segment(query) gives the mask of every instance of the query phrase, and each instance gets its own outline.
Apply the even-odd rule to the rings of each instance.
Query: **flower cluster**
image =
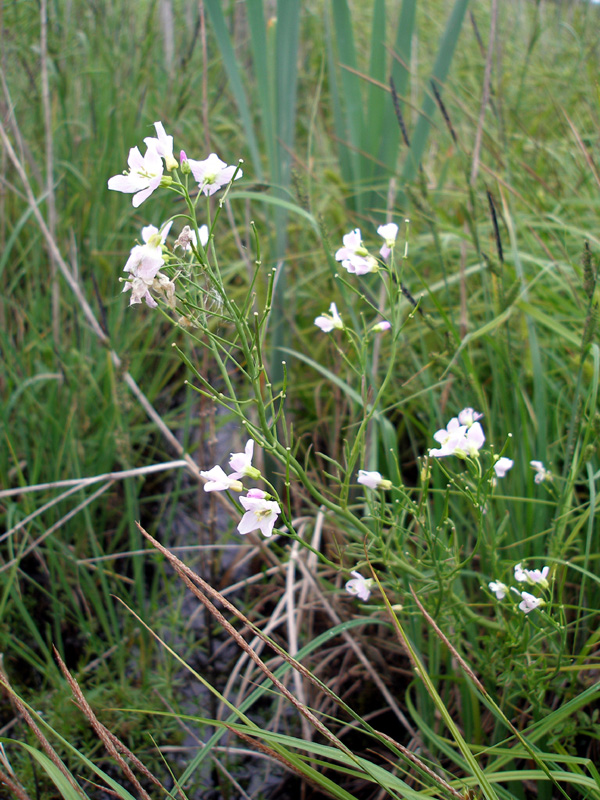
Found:
[[[222,468],[218,465],[207,471],[201,471],[200,474],[206,481],[204,488],[205,492],[232,490],[240,493],[244,489],[241,479],[247,477],[253,480],[261,479],[261,472],[251,465],[254,451],[254,440],[248,440],[243,452],[230,454],[229,466],[234,471],[227,475]],[[281,512],[279,504],[275,501],[264,491],[256,488],[251,488],[245,496],[240,498],[240,502],[245,512],[237,527],[239,534],[246,534],[258,529],[266,537],[272,536],[273,529],[278,516]]]
[[[494,593],[498,600],[503,600],[511,591],[517,595],[520,599],[519,608],[523,613],[528,614],[534,609],[542,606],[546,603],[543,598],[537,597],[529,592],[510,587],[500,581],[491,581],[488,585],[491,592]],[[537,569],[533,570],[524,569],[521,563],[517,563],[514,568],[514,578],[517,583],[527,583],[531,586],[538,586],[545,590],[549,589],[549,583],[548,579],[549,567],[545,565],[541,570]]]
[[[551,472],[545,468],[543,462],[535,460],[530,461],[530,465],[535,471],[534,481],[537,485],[545,481],[551,481],[553,476]]]
[[[335,257],[349,273],[361,276],[371,272],[377,272],[380,267],[379,263],[363,244],[360,229],[356,228],[342,237],[343,247],[337,250]],[[379,252],[383,260],[387,260],[393,250],[398,232],[398,226],[394,223],[379,226],[377,233],[385,240]],[[315,319],[315,324],[323,331],[328,333],[336,329],[344,329],[344,324],[337,310],[335,303],[330,304],[329,314],[324,313]],[[386,320],[371,325],[370,333],[384,332],[391,328],[391,323]]]
[[[167,135],[162,122],[154,122],[156,137],[146,137],[144,141],[147,149],[143,157],[138,147],[131,147],[128,158],[129,171],[108,179],[108,189],[115,191],[133,194],[132,203],[136,209],[159,187],[172,187],[181,193],[183,189],[177,171],[179,165],[173,153],[173,136]],[[172,223],[161,226],[160,232],[153,226],[146,226],[142,231],[143,244],[134,246],[123,270],[129,273],[123,291],[131,291],[130,305],[145,301],[149,307],[155,308],[157,303],[151,291],[163,297],[170,307],[175,307],[175,283],[159,269],[165,264],[166,238]],[[208,197],[241,176],[242,172],[237,166],[229,166],[213,152],[203,161],[188,159],[181,150],[181,169],[183,173],[191,173],[197,182],[199,191]],[[186,225],[174,245],[186,251],[197,245],[196,232]],[[199,227],[199,241],[205,248],[209,237],[207,225]],[[174,172],[174,177],[164,174],[165,169],[169,172]]]
[[[477,458],[479,452],[485,441],[485,437],[482,426],[478,421],[483,415],[470,408],[465,408],[455,417],[450,420],[445,429],[438,430],[432,437],[442,446],[436,449],[429,449],[429,455],[438,458],[453,455],[463,458]]]

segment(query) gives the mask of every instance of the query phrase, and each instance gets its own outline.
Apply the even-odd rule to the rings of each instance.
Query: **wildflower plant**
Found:
[[[177,162],[172,138],[157,121],[156,136],[146,138],[147,154],[131,149],[128,174],[109,179],[109,189],[133,194],[136,208],[157,191],[172,192],[183,206],[159,227],[147,225],[125,264],[125,288],[132,306],[144,300],[151,314],[160,314],[195,344],[207,349],[219,377],[210,381],[177,340],[173,348],[189,369],[191,389],[222,406],[239,427],[245,448],[231,455],[228,464],[200,464],[206,493],[221,493],[234,510],[236,535],[258,537],[263,545],[293,558],[298,546],[309,550],[327,573],[328,584],[361,601],[360,614],[371,608],[387,609],[414,663],[419,662],[397,616],[407,608],[428,618],[427,605],[447,631],[469,624],[507,641],[507,652],[513,647],[526,654],[533,641],[542,653],[551,649],[558,664],[566,648],[560,606],[553,598],[549,567],[527,569],[518,563],[509,579],[498,546],[508,521],[503,488],[517,478],[516,465],[524,462],[508,430],[499,443],[489,435],[487,415],[470,405],[459,406],[444,426],[426,431],[418,463],[418,479],[413,486],[404,481],[393,428],[386,414],[406,331],[422,322],[420,304],[404,283],[408,252],[409,222],[405,221],[403,249],[398,257],[399,225],[390,221],[369,232],[356,228],[342,235],[342,245],[328,256],[338,267],[334,285],[305,335],[323,351],[335,354],[346,373],[344,381],[305,352],[297,355],[346,393],[352,402],[338,458],[326,444],[320,452],[304,447],[288,415],[289,377],[284,361],[282,383],[273,382],[268,365],[269,323],[274,293],[275,269],[264,269],[258,230],[252,226],[254,261],[244,300],[234,293],[219,264],[221,212],[234,183],[243,178],[241,163],[230,165],[214,153],[200,160],[181,152]],[[315,548],[297,524],[298,507],[304,522],[321,514],[338,532],[337,548]],[[540,673],[532,667],[516,679],[514,666],[507,664],[503,679],[528,692]],[[536,484],[551,477],[540,462],[533,461]],[[476,583],[482,602],[467,604],[464,599]]]

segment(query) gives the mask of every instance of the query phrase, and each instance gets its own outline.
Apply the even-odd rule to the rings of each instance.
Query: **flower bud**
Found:
[[[187,156],[184,150],[181,150],[180,155],[180,164],[181,170],[183,174],[191,174],[191,169],[188,161]]]

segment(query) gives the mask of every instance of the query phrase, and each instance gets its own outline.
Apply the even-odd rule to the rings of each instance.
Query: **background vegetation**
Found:
[[[52,647],[80,685],[97,718],[173,793],[176,779],[187,797],[375,797],[598,798],[599,601],[597,506],[598,457],[597,222],[600,202],[597,8],[586,3],[537,1],[259,2],[117,0],[37,3],[20,0],[2,4],[1,36],[3,140],[0,191],[1,492],[0,636],[6,685],[1,708],[2,772],[30,798],[82,797],[52,762],[26,718],[25,703],[89,798],[107,797],[85,756],[120,797],[167,796],[142,772],[137,788],[76,703]],[[172,351],[174,341],[208,381],[220,386],[217,370],[204,350],[144,307],[128,308],[117,279],[141,227],[173,213],[159,192],[139,209],[105,187],[107,179],[123,170],[128,149],[152,134],[158,119],[194,159],[214,151],[229,162],[244,158],[244,179],[232,188],[217,231],[220,260],[232,297],[246,297],[257,225],[264,271],[279,268],[268,338],[273,383],[282,381],[281,359],[288,361],[287,420],[293,424],[294,450],[322,492],[343,479],[347,442],[371,398],[342,357],[343,341],[319,333],[312,322],[333,301],[360,330],[363,300],[335,276],[341,236],[357,226],[374,251],[377,225],[390,219],[402,224],[403,280],[401,352],[364,450],[365,465],[401,482],[424,514],[397,520],[393,536],[354,486],[349,503],[374,524],[371,559],[407,638],[399,638],[380,592],[366,605],[343,593],[343,575],[285,540],[270,544],[238,539],[235,510],[203,492],[185,452],[204,470],[241,448],[245,438],[229,416],[184,383],[191,373]],[[144,541],[136,520],[328,686],[335,696],[272,656],[243,620],[237,626],[290,689],[350,751],[323,737],[250,664],[218,621],[198,609],[175,564]],[[423,461],[434,432],[466,405],[483,411],[487,440],[516,461],[484,515],[475,514],[458,476],[435,463],[427,477]],[[553,604],[546,617],[524,618],[502,609],[485,587],[520,561],[553,568]],[[362,535],[321,512],[298,487],[290,503],[298,531],[346,570],[366,561]],[[392,338],[381,337],[368,355],[368,378],[376,386],[387,373]],[[214,721],[227,719],[227,702],[248,714],[227,738]],[[536,486],[530,460],[542,460],[555,476],[552,483]],[[28,492],[26,487],[95,476],[103,479]],[[359,290],[378,307],[378,283],[367,275]],[[403,574],[396,561],[408,556],[419,577]],[[264,299],[268,280],[260,277],[256,293]],[[178,462],[153,473],[145,467]]]

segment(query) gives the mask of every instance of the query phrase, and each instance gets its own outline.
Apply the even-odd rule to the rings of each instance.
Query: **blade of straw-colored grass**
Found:
[[[57,488],[68,487],[75,487],[74,489],[54,499],[36,511],[36,515],[78,489],[105,480],[113,481],[151,474],[172,469],[187,467],[188,463],[184,460],[178,460],[159,464],[155,464],[123,471],[107,473],[90,477],[77,479],[69,479],[46,483],[26,486],[13,489],[0,490],[0,498]],[[0,536],[0,541],[30,520],[29,516],[8,532]]]
[[[204,0],[205,6],[208,12],[223,61],[223,65],[229,79],[235,102],[239,112],[252,159],[252,164],[257,179],[262,180],[263,176],[260,154],[254,126],[240,72],[238,64],[225,21],[220,0]]]
[[[450,15],[442,38],[440,42],[432,73],[432,78],[438,86],[443,84],[447,78],[461,30],[464,17],[470,0],[456,0]],[[411,148],[407,156],[403,171],[403,179],[408,182],[415,177],[424,154],[427,141],[431,127],[431,119],[435,112],[436,104],[431,92],[427,92],[417,124],[411,142]]]

